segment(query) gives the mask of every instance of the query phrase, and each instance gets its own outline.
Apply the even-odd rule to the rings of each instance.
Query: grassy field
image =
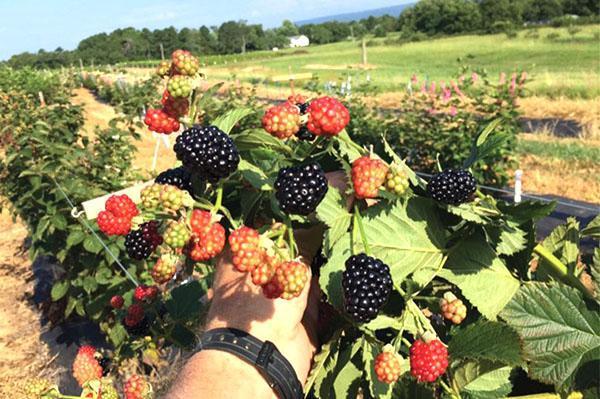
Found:
[[[448,80],[455,76],[459,66],[458,60],[475,68],[484,68],[495,78],[502,72],[526,70],[534,80],[528,86],[532,94],[554,97],[589,98],[600,96],[600,25],[582,26],[580,31],[571,37],[566,28],[542,28],[535,31],[527,30],[518,32],[517,38],[509,38],[504,34],[475,36],[471,35],[442,38],[403,44],[394,44],[397,35],[369,40],[367,69],[361,68],[361,54],[360,43],[350,41],[310,47],[298,50],[292,49],[281,50],[276,56],[273,52],[255,52],[248,55],[229,56],[221,60],[216,57],[206,58],[207,72],[211,78],[229,78],[233,75],[245,81],[258,81],[289,73],[312,73],[322,81],[335,80],[352,76],[354,84],[364,82],[368,78],[383,91],[393,91],[403,88],[413,74],[435,80]]]

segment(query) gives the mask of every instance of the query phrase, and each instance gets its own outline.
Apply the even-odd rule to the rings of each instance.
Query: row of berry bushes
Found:
[[[373,108],[366,105],[367,97],[371,94],[370,87],[359,88],[358,94],[350,98],[348,104],[353,117],[347,130],[357,142],[363,145],[373,145],[382,153],[383,143],[373,138],[384,136],[395,151],[405,159],[410,166],[421,172],[430,173],[437,171],[437,159],[443,165],[457,168],[468,157],[472,140],[493,121],[497,121],[496,130],[503,142],[488,156],[489,164],[477,165],[476,176],[481,183],[496,186],[505,186],[509,179],[508,173],[515,165],[513,150],[519,128],[518,119],[519,115],[518,100],[524,94],[526,74],[501,75],[499,80],[492,79],[483,72],[468,73],[464,68],[456,79],[446,82],[426,81],[413,76],[409,83],[405,95],[390,109]]]
[[[54,310],[62,309],[65,318],[74,313],[98,321],[103,320],[107,292],[128,283],[115,273],[113,260],[79,220],[72,215],[72,208],[65,198],[65,192],[75,205],[94,197],[126,187],[137,177],[132,171],[133,139],[138,137],[134,131],[120,128],[119,120],[112,121],[107,129],[97,129],[92,137],[80,130],[83,124],[82,108],[69,103],[71,83],[65,78],[55,75],[47,79],[47,73],[4,69],[1,73],[0,86],[10,88],[0,99],[0,114],[3,118],[3,134],[2,151],[5,155],[0,162],[0,191],[3,206],[27,225],[32,241],[30,257],[49,256],[62,266],[63,273],[51,292]],[[123,246],[121,242],[116,242],[109,248],[118,256]],[[40,104],[38,90],[47,93],[45,107]],[[36,85],[28,85],[29,81],[38,81]],[[24,80],[23,72],[31,76]],[[51,311],[55,315],[61,312]]]

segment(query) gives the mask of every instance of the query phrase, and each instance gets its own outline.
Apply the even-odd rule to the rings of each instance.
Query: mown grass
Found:
[[[532,79],[528,86],[531,93],[550,97],[591,98],[600,96],[600,66],[599,45],[600,25],[584,26],[575,36],[569,35],[566,28],[542,28],[536,31],[521,31],[516,38],[508,38],[505,34],[456,36],[402,44],[396,43],[397,33],[381,39],[369,39],[368,62],[372,69],[363,70],[359,66],[361,59],[360,43],[351,41],[309,47],[300,51],[292,49],[281,50],[276,56],[271,52],[257,52],[246,55],[228,56],[225,64],[211,57],[206,59],[207,71],[212,78],[227,78],[234,74],[240,79],[248,81],[264,80],[276,75],[291,73],[311,72],[322,81],[334,81],[351,76],[354,84],[364,82],[368,79],[383,91],[394,91],[404,88],[413,74],[432,80],[447,81],[455,77],[459,66],[466,63],[474,68],[485,69],[494,80],[502,72],[527,71]],[[558,38],[548,38],[552,33],[559,34]]]
[[[553,139],[553,141],[543,140],[543,141],[519,138],[516,149],[517,154],[524,154],[533,155],[548,159],[559,159],[565,161],[570,161],[583,164],[600,165],[600,147],[587,145],[585,143],[567,139],[563,140]]]

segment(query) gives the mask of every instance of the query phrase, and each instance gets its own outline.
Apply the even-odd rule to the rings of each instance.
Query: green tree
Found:
[[[295,36],[299,34],[299,31],[297,26],[291,21],[286,19],[282,23],[281,27],[277,28],[277,33],[286,37]]]

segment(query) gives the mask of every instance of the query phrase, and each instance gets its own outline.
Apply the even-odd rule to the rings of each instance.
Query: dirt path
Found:
[[[96,126],[103,128],[108,127],[109,121],[117,116],[114,108],[107,104],[98,101],[89,90],[83,88],[79,88],[74,90],[73,104],[83,105],[85,121],[83,128],[90,135],[94,133]],[[157,136],[150,131],[144,128],[141,133],[143,138],[135,143],[137,150],[134,166],[140,169],[151,172],[153,158],[157,140]],[[175,135],[167,136],[161,135],[160,140],[156,165],[157,172],[170,168],[175,164],[176,158],[172,150],[172,146],[175,140]]]
[[[22,249],[27,233],[26,228],[19,222],[14,223],[5,210],[0,215],[0,236],[4,237],[0,244],[0,398],[14,398],[15,386],[24,379],[38,376],[51,377],[59,371],[53,365],[46,344],[40,339],[40,335],[43,331],[40,321],[40,313],[33,304],[31,300],[33,293],[33,275],[30,261],[26,252]]]

